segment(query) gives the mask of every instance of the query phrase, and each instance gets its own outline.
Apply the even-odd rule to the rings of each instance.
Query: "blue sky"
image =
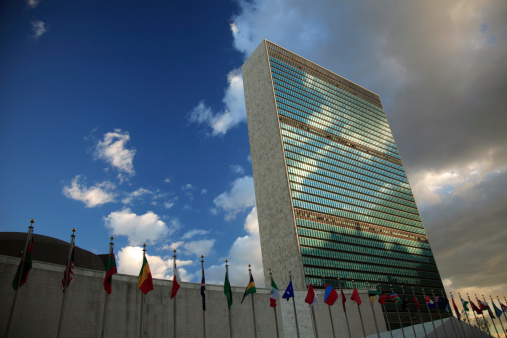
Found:
[[[454,1],[444,3],[433,1],[415,4],[320,1],[281,0],[273,3],[267,0],[177,3],[161,1],[89,1],[7,0],[0,5],[0,154],[0,231],[25,231],[31,218],[35,219],[35,232],[68,241],[72,228],[76,226],[76,245],[96,253],[107,253],[109,235],[115,235],[115,250],[120,271],[136,275],[141,265],[140,244],[146,241],[151,269],[156,278],[172,278],[172,250],[176,247],[183,280],[198,282],[201,254],[205,255],[207,282],[223,283],[223,260],[230,259],[232,284],[242,285],[247,282],[247,264],[252,264],[258,284],[262,285],[262,267],[240,66],[252,51],[265,38],[323,66],[379,94],[384,105],[445,284],[451,290],[477,290],[502,295],[507,291],[504,248],[506,240],[507,170],[507,114],[503,98],[507,88],[507,29],[504,21],[507,11],[505,3]]]

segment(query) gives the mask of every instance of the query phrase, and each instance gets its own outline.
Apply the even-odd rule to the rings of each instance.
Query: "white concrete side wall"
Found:
[[[56,337],[63,294],[60,289],[64,266],[34,261],[28,281],[20,290],[10,337]],[[74,280],[68,289],[63,328],[63,337],[100,337],[101,333],[106,295],[102,285],[104,273],[96,271],[75,268]],[[109,297],[106,325],[106,337],[140,337],[142,292],[137,287],[137,277],[117,274],[113,278],[112,293]],[[154,279],[154,289],[144,297],[143,326],[143,337],[174,337],[174,299],[170,300],[172,281]],[[183,283],[176,298],[176,337],[203,337],[203,317],[200,284]],[[229,313],[222,285],[206,285],[206,337],[229,337]],[[10,287],[20,259],[0,255],[0,335],[5,333],[15,291]],[[241,304],[244,287],[233,287],[233,304],[231,308],[231,320],[233,337],[255,337],[251,295]],[[276,331],[274,311],[269,305],[270,290],[259,288],[253,297],[255,310],[257,337],[276,337]],[[276,308],[280,337],[296,337],[293,302],[280,299]],[[301,337],[314,337],[310,307],[304,301],[307,291],[296,291],[296,309]],[[319,337],[332,337],[331,322],[328,306],[324,304],[322,292],[318,292],[319,303],[314,307]],[[336,337],[348,337],[345,320],[340,298],[331,309]],[[352,337],[361,337],[362,333],[356,303],[348,300],[346,304]],[[363,290],[361,312],[367,335],[376,332],[367,295]],[[380,331],[386,331],[380,307],[376,301],[374,305]],[[350,290],[346,290],[346,297],[350,297]]]

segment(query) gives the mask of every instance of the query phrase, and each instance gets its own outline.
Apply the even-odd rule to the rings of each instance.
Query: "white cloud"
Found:
[[[165,202],[164,203],[164,207],[167,209],[169,209],[173,207],[175,203],[176,202],[171,202],[167,201]]]
[[[205,235],[209,233],[211,231],[209,230],[196,229],[189,231],[184,234],[181,238],[182,239],[189,239],[195,236],[201,235]]]
[[[186,184],[181,187],[181,188],[183,191],[194,190],[195,190],[196,187],[189,183]]]
[[[125,179],[124,173],[132,177],[135,173],[133,165],[133,161],[136,151],[135,149],[126,149],[126,143],[130,140],[130,136],[128,132],[124,132],[120,129],[115,129],[115,131],[106,133],[103,140],[98,142],[95,153],[96,158],[99,158],[104,160],[119,171],[118,177],[122,180]]]
[[[170,183],[171,181],[171,179],[169,178],[167,178],[165,179],[164,180],[165,183]]]
[[[37,20],[35,21],[31,21],[32,30],[34,34],[31,36],[35,39],[37,39],[41,36],[46,33],[48,29],[48,25],[42,21],[41,20]]]
[[[197,255],[195,256],[199,257],[202,255],[207,256],[210,252],[215,242],[214,238],[209,240],[204,240],[192,241],[185,243],[180,247],[184,250],[182,250],[185,254],[192,255]]]
[[[149,211],[143,215],[138,215],[132,212],[128,207],[122,210],[110,213],[107,217],[104,217],[105,226],[112,230],[113,234],[127,236],[130,244],[133,245],[139,245],[146,242],[152,244],[162,239],[166,236],[170,235],[179,228],[179,224],[172,223],[169,228],[166,223],[161,220],[160,217],[151,211]]]
[[[244,174],[245,171],[244,168],[239,165],[231,165],[230,167],[231,171],[235,174]]]
[[[252,176],[245,176],[235,180],[232,184],[230,191],[221,194],[215,198],[213,202],[218,209],[222,209],[226,213],[225,220],[231,220],[235,218],[237,214],[255,205],[255,194],[253,180]]]
[[[127,194],[127,198],[126,196],[122,201],[123,204],[132,204],[133,200],[138,199],[145,195],[153,195],[153,192],[144,188],[140,188],[135,191],[131,193]]]
[[[201,191],[201,195],[206,195],[208,191],[206,190],[208,189],[202,189]]]
[[[212,135],[214,136],[226,134],[228,130],[234,127],[240,123],[246,121],[246,112],[244,99],[243,84],[242,76],[239,70],[235,69],[230,72],[227,77],[228,82],[228,86],[225,91],[224,97],[222,100],[224,107],[221,112],[214,113],[211,108],[205,105],[204,101],[202,101],[190,112],[189,117],[190,122],[194,122],[200,124],[207,124],[212,130]]]
[[[40,1],[41,0],[27,0],[27,5],[31,8],[35,8],[39,5]]]
[[[63,193],[66,197],[80,201],[86,204],[86,206],[90,208],[103,204],[115,201],[116,195],[114,191],[116,187],[115,185],[109,182],[104,182],[96,184],[88,188],[86,185],[79,182],[80,178],[80,175],[77,175],[72,181],[70,185],[66,185],[63,189]]]

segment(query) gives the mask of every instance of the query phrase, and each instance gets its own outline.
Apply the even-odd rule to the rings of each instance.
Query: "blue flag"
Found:
[[[402,302],[402,309],[406,309],[408,306],[408,302],[405,295],[403,295]]]
[[[288,302],[291,297],[294,297],[294,293],[292,283],[292,281],[291,280],[285,291],[282,297],[287,299]]]
[[[502,310],[497,307],[496,306],[494,303],[495,302],[492,302],[495,312],[497,316],[497,317],[501,317],[502,313]]]

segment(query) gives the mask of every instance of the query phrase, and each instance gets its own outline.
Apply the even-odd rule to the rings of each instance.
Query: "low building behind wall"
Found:
[[[27,283],[20,289],[10,337],[56,337],[63,295],[60,287],[64,266],[35,260]],[[154,279],[154,290],[144,296],[143,325],[143,337],[174,337],[174,325],[176,324],[176,337],[203,337],[203,322],[202,299],[200,295],[200,283],[183,283],[176,297],[170,301],[172,281]],[[106,294],[102,286],[104,271],[75,268],[74,279],[68,290],[62,330],[63,337],[101,337]],[[142,292],[137,288],[137,276],[116,274],[113,278],[112,292],[109,298],[105,325],[106,337],[139,337],[141,328],[141,310]],[[232,337],[254,337],[253,307],[255,311],[257,337],[277,337],[274,310],[269,305],[270,289],[258,289],[253,298],[249,295],[241,305],[244,287],[233,287],[233,303],[231,311]],[[229,313],[222,285],[206,285],[206,337],[229,337]],[[336,337],[348,337],[347,326],[340,298],[330,309],[323,301],[323,292],[317,292],[320,301],[314,308],[319,337],[332,337],[331,316]],[[2,301],[0,305],[0,332],[5,332],[15,292],[11,285],[20,258],[0,256],[0,293]],[[293,303],[280,298],[276,307],[279,337],[296,337],[296,332]],[[300,337],[315,337],[310,309],[304,301],[307,292],[295,290],[295,297]],[[350,300],[350,290],[344,290],[347,298],[346,306],[352,337],[363,337],[357,304]],[[366,290],[360,290],[362,302],[361,311],[366,335],[376,333],[372,311]],[[374,302],[377,324],[381,332],[386,330],[380,305]],[[173,319],[176,307],[176,323]]]

